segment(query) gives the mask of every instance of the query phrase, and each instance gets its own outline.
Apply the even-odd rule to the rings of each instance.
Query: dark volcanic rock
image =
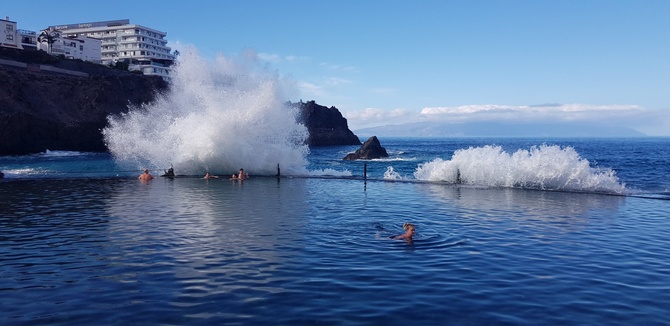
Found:
[[[379,141],[376,136],[372,136],[357,150],[353,153],[348,154],[342,159],[347,160],[370,159],[375,159],[379,158],[388,157],[388,154],[385,148],[381,146]]]
[[[306,143],[310,146],[360,145],[361,143],[359,139],[348,127],[347,121],[335,107],[327,107],[316,104],[315,101],[309,101],[304,103],[302,102],[292,105],[298,105],[301,111],[299,122],[305,124],[309,132],[309,137]]]
[[[0,58],[43,64],[52,64],[64,69],[86,72],[91,77],[83,77],[54,73],[33,71],[0,65],[0,78],[3,82],[0,88],[0,155],[22,155],[57,150],[100,152],[107,151],[101,131],[107,126],[107,118],[127,112],[131,108],[155,101],[156,96],[167,89],[168,83],[156,76],[147,76],[115,70],[103,66],[68,60],[56,60],[49,56],[35,56],[41,53],[14,53],[10,56],[0,50]],[[308,146],[361,145],[360,140],[348,129],[347,121],[335,107],[328,108],[311,102],[295,104],[301,112],[298,122],[305,124],[309,132]]]
[[[128,105],[139,105],[153,101],[156,93],[167,88],[167,83],[159,77],[125,73],[83,77],[16,70],[0,66],[0,80],[4,80],[0,92],[0,155],[20,155],[55,150],[91,151],[98,152],[106,151],[101,130],[107,125],[107,116],[128,112]]]

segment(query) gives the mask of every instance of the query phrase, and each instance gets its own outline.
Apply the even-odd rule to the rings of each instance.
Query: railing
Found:
[[[36,32],[34,31],[19,29],[17,29],[17,31],[19,34],[36,35]]]

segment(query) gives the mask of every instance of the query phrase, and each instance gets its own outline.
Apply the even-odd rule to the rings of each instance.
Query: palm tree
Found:
[[[56,42],[56,40],[60,37],[59,32],[51,30],[53,31],[42,30],[40,34],[37,39],[39,43],[45,43],[45,41],[48,45],[48,53],[51,54],[52,50],[52,44]]]

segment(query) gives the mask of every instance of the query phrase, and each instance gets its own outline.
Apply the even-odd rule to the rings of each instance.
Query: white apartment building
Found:
[[[37,44],[37,49],[47,52],[53,55],[62,55],[66,58],[71,59],[79,59],[100,64],[102,63],[101,56],[101,40],[86,36],[68,37],[58,33],[52,33],[54,37],[54,41],[50,46],[47,42]]]
[[[167,46],[166,33],[136,24],[131,24],[128,19],[120,20],[49,26],[47,30],[52,31],[59,31],[63,37],[74,37],[85,36],[101,39],[101,62],[106,65],[113,64],[119,61],[126,61],[129,65],[129,70],[140,70],[146,75],[159,75],[165,78],[169,76],[170,68],[176,58],[171,52],[171,48]]]
[[[31,31],[27,30],[19,29],[18,32],[20,38],[20,42],[21,46],[24,50],[37,50],[37,35],[35,31]]]
[[[9,17],[5,17],[5,19],[0,19],[0,46],[11,48],[22,49],[21,44],[21,40],[17,31],[17,23],[9,20]]]

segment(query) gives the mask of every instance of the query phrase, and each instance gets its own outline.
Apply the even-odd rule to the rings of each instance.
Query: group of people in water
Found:
[[[415,234],[415,225],[411,223],[403,223],[403,229],[405,230],[405,234],[397,235],[390,238],[394,239],[399,240],[404,240],[409,243],[413,243],[413,237]],[[249,179],[249,174],[245,172],[242,167],[237,174],[232,174],[230,180],[244,180]],[[149,172],[146,168],[138,178],[138,179],[142,181],[148,181],[154,179],[154,178]],[[173,168],[169,168],[162,176],[169,177],[173,177],[175,176]],[[203,179],[218,179],[219,177],[211,174],[207,171]]]
[[[249,174],[245,172],[242,167],[237,174],[232,174],[230,180],[244,180],[249,179]],[[149,173],[148,169],[145,169],[142,174],[138,177],[139,180],[144,181],[149,181],[155,178]],[[160,176],[167,177],[175,177],[174,170],[173,168],[170,168],[164,172],[166,173]],[[217,179],[220,177],[218,176],[210,174],[208,170],[203,178],[204,179]]]
[[[230,180],[245,180],[249,178],[249,174],[244,172],[244,169],[241,168],[238,174],[232,174]],[[219,177],[220,176],[213,175],[211,174],[207,171],[203,179],[218,179]]]

